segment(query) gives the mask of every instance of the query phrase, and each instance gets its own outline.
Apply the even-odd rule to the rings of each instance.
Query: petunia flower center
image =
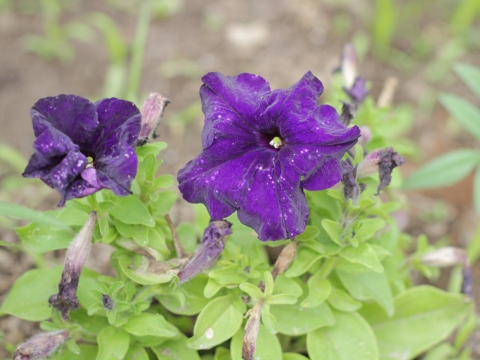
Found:
[[[94,166],[94,161],[93,157],[89,156],[87,156],[87,159],[88,163],[86,167],[87,168],[93,168]]]
[[[269,146],[270,145],[276,149],[278,149],[282,148],[285,144],[284,140],[279,137],[280,136],[276,136],[269,142]]]

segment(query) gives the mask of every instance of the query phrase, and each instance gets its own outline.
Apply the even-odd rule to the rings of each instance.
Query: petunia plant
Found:
[[[177,173],[180,194],[172,189],[174,177],[161,172],[161,153],[168,144],[155,141],[155,130],[170,100],[153,92],[140,110],[131,102],[113,98],[92,102],[72,94],[40,99],[31,110],[35,138],[34,151],[24,175],[39,178],[60,193],[60,208],[36,216],[33,222],[16,230],[24,250],[37,256],[59,249],[67,249],[64,266],[35,268],[26,272],[17,280],[0,308],[0,313],[39,323],[43,332],[18,345],[12,359],[58,359],[193,360],[414,359],[423,354],[429,359],[469,359],[468,338],[477,324],[473,309],[471,271],[465,251],[455,247],[434,248],[423,235],[416,239],[405,233],[402,219],[406,206],[399,191],[401,179],[398,169],[414,149],[401,133],[408,130],[409,110],[375,105],[364,79],[357,76],[351,48],[347,47],[341,67],[346,80],[336,77],[328,98],[320,97],[325,85],[309,71],[290,88],[272,90],[264,78],[247,72],[233,77],[214,72],[204,75],[200,93],[204,118],[201,153]],[[431,280],[443,266],[458,266],[460,271],[449,292],[426,285],[416,286],[419,271]],[[112,248],[109,274],[100,274],[83,266],[90,252],[95,252],[99,242]],[[172,206],[193,206],[193,221],[173,217]]]

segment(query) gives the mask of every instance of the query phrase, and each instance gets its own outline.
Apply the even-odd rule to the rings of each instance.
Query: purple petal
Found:
[[[200,94],[202,102],[202,109],[205,115],[205,126],[202,138],[204,149],[209,147],[213,143],[216,134],[223,134],[222,129],[216,129],[216,125],[220,123],[234,125],[239,133],[243,130],[246,134],[252,134],[252,128],[258,128],[258,116],[262,97],[271,91],[269,85],[261,76],[245,73],[239,75],[235,77],[225,76],[219,73],[209,73],[202,78],[204,84],[200,90]]]
[[[31,113],[35,135],[37,136],[44,131],[47,123],[66,135],[76,144],[82,147],[92,141],[92,134],[94,130],[98,125],[98,121],[94,106],[90,101],[81,97],[74,95],[60,95],[53,97],[49,97],[41,99],[33,106]]]
[[[195,203],[204,203],[213,219],[219,219],[227,216],[237,210],[240,221],[256,230],[260,240],[274,240],[285,239],[298,235],[304,230],[308,217],[308,209],[304,194],[300,187],[300,176],[290,169],[283,167],[274,154],[263,149],[248,152],[241,157],[234,158],[215,166],[204,157],[200,156],[179,172],[179,188],[186,200]]]
[[[133,103],[115,98],[110,99],[102,99],[95,103],[95,108],[98,115],[99,126],[95,130],[94,136],[97,140],[93,144],[95,153],[102,153],[112,146],[122,142],[134,147],[140,131],[141,113]]]
[[[105,187],[110,189],[117,195],[123,196],[131,193],[129,189],[131,183],[135,177],[137,171],[138,161],[134,149],[128,145],[120,143],[111,147],[110,149],[105,149],[100,158],[95,161],[95,167],[97,171],[97,176],[99,180]]]
[[[302,184],[303,188],[307,190],[313,191],[322,190],[330,188],[336,184],[341,180],[343,170],[339,159],[335,158],[328,158],[323,162],[310,174],[306,176]]]

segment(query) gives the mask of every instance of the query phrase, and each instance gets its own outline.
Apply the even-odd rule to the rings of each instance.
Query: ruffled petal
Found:
[[[92,141],[92,136],[93,132],[98,125],[98,120],[94,105],[87,99],[74,95],[61,95],[53,97],[49,97],[41,99],[32,107],[31,114],[35,135],[37,136],[45,130],[46,124],[49,124],[70,138],[72,142],[82,147],[88,144]]]
[[[141,123],[141,115],[139,109],[132,103],[127,101],[114,98],[98,100],[94,105],[98,116],[99,125],[95,130],[94,136],[96,140],[93,144],[92,150],[96,153],[101,153],[117,143],[125,143],[133,147],[138,139]]]
[[[193,203],[204,203],[213,219],[220,219],[228,216],[237,209],[240,221],[255,230],[262,241],[285,239],[298,235],[304,230],[308,217],[308,209],[304,194],[300,187],[300,176],[287,167],[282,166],[275,154],[260,148],[214,166],[212,162],[202,154],[179,172],[178,178],[180,191],[186,200]]]
[[[210,147],[217,135],[224,134],[226,130],[231,133],[235,133],[238,137],[251,136],[253,130],[262,128],[261,122],[259,118],[263,105],[262,98],[271,91],[269,85],[261,76],[245,73],[239,75],[235,77],[225,76],[219,73],[209,73],[202,78],[204,84],[200,90],[200,94],[202,102],[202,109],[205,115],[205,124],[202,137],[203,149]]]
[[[314,191],[322,190],[330,188],[335,185],[341,180],[343,171],[339,158],[327,158],[314,170],[309,174],[307,175],[302,183],[302,187],[307,190]]]
[[[97,177],[99,180],[105,187],[110,189],[117,195],[123,196],[131,193],[130,189],[130,185],[136,175],[138,165],[138,161],[134,149],[129,145],[125,143],[118,143],[108,149],[104,149],[99,158],[95,162],[95,168],[97,172]]]

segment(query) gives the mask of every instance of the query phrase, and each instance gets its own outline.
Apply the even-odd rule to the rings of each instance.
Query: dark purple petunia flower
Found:
[[[40,178],[48,185],[61,193],[60,207],[69,199],[83,197],[105,188],[109,188],[117,195],[126,195],[130,193],[130,183],[135,178],[138,162],[134,149],[140,129],[141,114],[133,103],[115,98],[98,100],[94,105],[89,100],[73,95],[61,95],[40,99],[31,110],[31,114],[35,136],[34,152],[23,175],[27,177]],[[88,156],[93,160],[89,164]]]
[[[258,75],[244,73],[232,78],[218,73],[210,73],[204,76],[200,92],[205,120],[203,132],[203,150],[199,156],[187,164],[178,174],[179,187],[185,200],[194,203],[204,203],[213,219],[222,219],[237,211],[240,221],[255,230],[261,240],[274,240],[291,238],[303,232],[308,219],[308,207],[303,190],[320,190],[329,188],[339,182],[342,176],[340,161],[345,151],[352,147],[360,135],[358,127],[347,128],[339,122],[339,116],[333,107],[326,105],[317,106],[318,97],[323,91],[322,83],[309,71],[301,80],[290,88],[271,91],[268,82]]]

